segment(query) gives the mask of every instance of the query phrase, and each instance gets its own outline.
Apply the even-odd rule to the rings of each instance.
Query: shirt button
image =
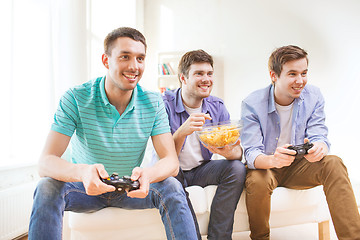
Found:
[[[278,140],[278,137],[276,137],[275,140]]]

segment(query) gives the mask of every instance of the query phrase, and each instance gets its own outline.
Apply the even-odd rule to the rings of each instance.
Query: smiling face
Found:
[[[107,91],[132,91],[141,78],[144,70],[145,64],[145,54],[146,52],[144,44],[140,42],[127,37],[120,37],[114,41],[113,46],[111,50],[111,55],[103,54],[102,59],[104,65],[108,70],[106,77],[106,83],[105,87]]]
[[[286,106],[292,103],[294,99],[299,97],[302,91],[307,83],[307,78],[308,64],[306,58],[301,58],[303,59],[294,60],[286,62],[283,67],[279,77],[272,70],[270,73],[271,78],[275,85],[274,95],[275,95],[275,102],[281,105]]]
[[[197,102],[197,103],[201,102],[203,98],[205,98],[209,96],[212,90],[213,86],[213,67],[209,63],[206,62],[194,63],[190,66],[188,77],[181,73],[180,79],[182,83],[182,95],[185,102],[190,108],[191,106],[190,102]]]

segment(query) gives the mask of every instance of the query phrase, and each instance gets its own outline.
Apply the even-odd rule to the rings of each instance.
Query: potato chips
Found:
[[[212,146],[214,147],[221,148],[227,145],[231,145],[235,143],[239,138],[240,136],[239,127],[235,125],[226,125],[222,126],[218,126],[210,129],[206,129],[198,132],[198,135],[201,141],[206,145]]]

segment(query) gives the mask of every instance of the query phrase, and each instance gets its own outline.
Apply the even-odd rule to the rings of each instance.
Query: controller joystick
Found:
[[[139,181],[136,180],[134,181],[133,182],[129,176],[124,176],[121,178],[119,177],[117,173],[113,173],[111,176],[105,179],[102,179],[101,177],[102,182],[106,183],[106,184],[114,186],[116,188],[115,192],[116,191],[123,193],[126,191],[130,191],[134,190],[139,189],[140,185]]]
[[[313,144],[309,142],[299,145],[296,145],[290,146],[287,148],[295,151],[296,151],[295,158],[296,159],[300,159],[304,157],[304,155],[308,154],[308,150],[313,147]]]

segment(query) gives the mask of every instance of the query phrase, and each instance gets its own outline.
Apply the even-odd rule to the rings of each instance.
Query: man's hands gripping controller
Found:
[[[288,149],[296,151],[295,158],[295,159],[299,159],[303,158],[307,153],[308,155],[308,150],[312,148],[314,145],[312,143],[308,142],[305,143],[300,145],[297,145],[289,146]]]
[[[118,191],[122,193],[127,192],[134,190],[139,189],[140,185],[139,181],[132,181],[130,177],[128,176],[124,176],[121,178],[119,177],[117,173],[113,173],[111,176],[105,179],[102,179],[101,177],[102,182],[113,186],[117,189],[115,190]]]

